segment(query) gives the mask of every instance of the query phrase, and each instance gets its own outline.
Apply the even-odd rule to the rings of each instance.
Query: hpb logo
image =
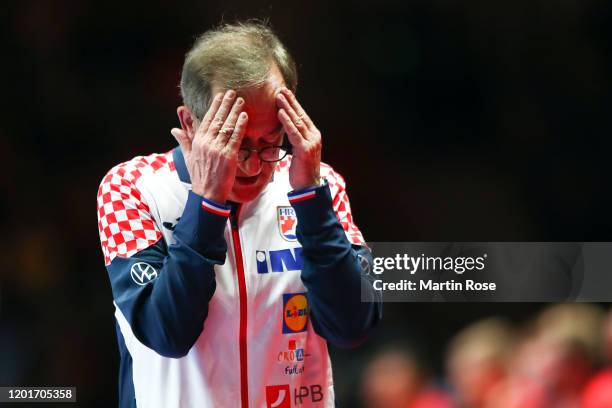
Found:
[[[305,293],[297,293],[293,294],[283,294],[283,325],[282,332],[286,334],[289,333],[296,333],[305,331],[307,329],[308,317],[308,302]]]
[[[265,392],[266,394],[266,400],[267,408],[291,408],[290,389],[288,384],[283,385],[278,385],[266,386]]]
[[[266,400],[266,408],[291,408],[291,401],[292,397],[290,388],[288,384],[281,385],[265,386]],[[293,405],[297,407],[303,405],[310,406],[314,403],[321,402],[324,397],[323,388],[318,384],[314,384],[309,386],[302,386],[293,389]]]

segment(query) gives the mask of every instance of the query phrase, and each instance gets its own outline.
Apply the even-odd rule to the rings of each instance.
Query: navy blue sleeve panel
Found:
[[[107,268],[109,273],[114,299],[116,303],[130,325],[134,334],[139,341],[164,357],[179,358],[186,355],[201,333],[208,311],[208,304],[214,293],[216,286],[214,264],[224,264],[227,248],[223,233],[228,218],[204,210],[201,206],[202,197],[190,192],[181,218],[174,230],[175,244],[168,246],[163,238],[153,245],[128,258],[117,256]]]
[[[368,332],[382,317],[382,304],[377,292],[373,289],[367,268],[361,266],[370,266],[372,257],[368,248],[351,245],[333,209],[330,188],[326,185],[303,191],[289,193],[289,198],[295,210],[298,221],[297,230],[297,238],[303,248],[302,255],[304,262],[301,278],[308,291],[307,294],[313,327],[317,333],[334,345],[341,347],[355,346],[365,339]],[[362,290],[364,298],[370,301],[362,301]]]

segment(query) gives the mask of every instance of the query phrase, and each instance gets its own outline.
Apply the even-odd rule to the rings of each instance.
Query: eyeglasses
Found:
[[[256,152],[262,162],[276,162],[282,160],[287,154],[287,150],[283,150],[283,146],[268,146],[261,149],[240,148],[238,152],[238,161],[241,162],[248,160],[252,152]]]

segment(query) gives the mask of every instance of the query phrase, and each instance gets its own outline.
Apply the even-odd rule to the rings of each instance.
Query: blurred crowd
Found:
[[[362,373],[360,384],[362,406],[368,408],[598,408],[612,407],[612,312],[591,304],[555,304],[544,309],[532,319],[518,326],[499,318],[489,318],[474,322],[461,330],[451,339],[446,348],[444,374],[441,378],[434,376],[415,351],[397,342],[392,345],[386,345],[370,359]]]

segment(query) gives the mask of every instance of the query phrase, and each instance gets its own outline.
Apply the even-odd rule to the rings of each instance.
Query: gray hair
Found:
[[[276,35],[265,22],[249,21],[223,25],[210,30],[199,36],[186,56],[182,71],[180,87],[183,102],[200,121],[212,102],[212,85],[214,84],[224,89],[242,89],[262,86],[267,79],[274,64],[278,67],[288,88],[295,92],[297,85],[297,70],[294,60]]]

